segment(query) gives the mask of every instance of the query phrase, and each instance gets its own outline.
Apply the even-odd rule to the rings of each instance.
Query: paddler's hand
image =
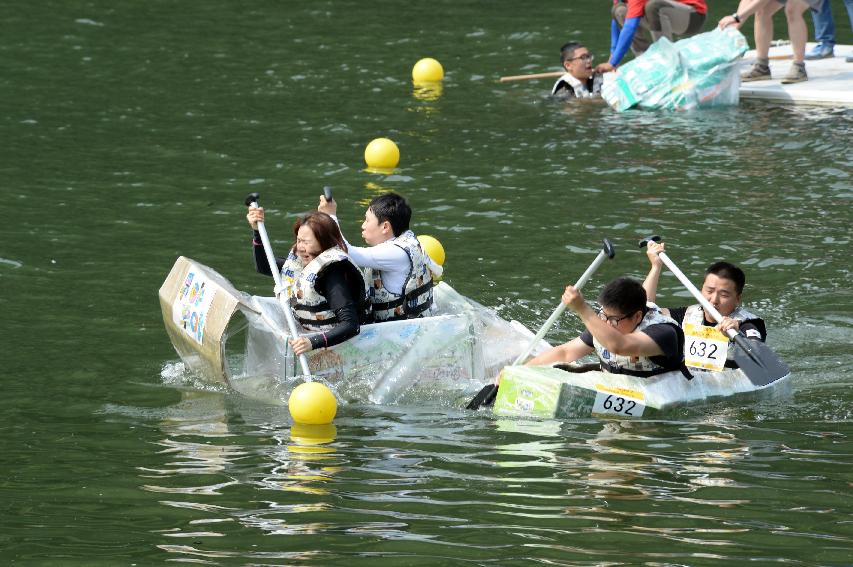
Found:
[[[595,73],[600,74],[611,72],[613,72],[617,69],[613,65],[608,62],[603,62],[595,67]]]
[[[729,329],[734,329],[736,332],[739,331],[739,323],[738,321],[728,317],[724,317],[716,327],[720,331],[725,335]]]
[[[327,201],[324,195],[321,195],[318,207],[318,211],[325,213],[331,216],[336,216],[337,210],[337,201],[333,199],[331,201]]]
[[[568,307],[577,312],[582,308],[585,303],[585,301],[581,293],[573,286],[567,286],[562,296],[562,302]]]
[[[246,218],[252,229],[253,230],[258,230],[257,224],[260,220],[260,222],[264,222],[264,212],[263,208],[249,208]]]
[[[646,254],[652,266],[659,267],[663,265],[663,263],[658,254],[665,251],[665,244],[649,240],[647,246]]]
[[[300,355],[311,351],[312,347],[311,343],[309,339],[305,337],[300,337],[293,339],[289,339],[290,345],[295,355]]]

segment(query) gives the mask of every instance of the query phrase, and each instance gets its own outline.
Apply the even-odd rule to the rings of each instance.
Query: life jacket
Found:
[[[682,364],[676,368],[662,366],[651,359],[659,357],[636,356],[632,357],[614,354],[610,352],[593,336],[593,344],[600,361],[603,370],[611,373],[645,377],[652,376],[679,369],[688,379],[693,378]],[[674,319],[661,313],[659,307],[653,303],[647,303],[647,310],[642,320],[634,332],[639,331],[656,324],[669,324],[678,330],[678,353],[683,352],[684,334]]]
[[[600,96],[603,80],[602,74],[594,74],[587,82],[583,82],[567,72],[565,73],[557,80],[552,88],[551,95],[561,94],[565,90],[571,97],[580,98],[590,98]]]
[[[433,305],[433,282],[426,255],[423,251],[419,242],[411,229],[388,241],[406,251],[410,264],[410,270],[403,286],[402,294],[392,293],[384,287],[381,271],[374,270],[370,279],[372,285],[369,291],[374,320],[378,322],[422,317]]]
[[[340,247],[335,246],[324,251],[305,266],[302,265],[302,260],[291,250],[281,270],[283,282],[288,288],[287,295],[296,320],[307,330],[320,332],[329,330],[338,324],[338,318],[329,306],[325,298],[316,288],[316,282],[327,267],[337,262],[347,262],[352,268],[349,272],[360,275],[362,294],[357,300],[357,306],[360,322],[367,322],[369,313],[368,289],[360,270]]]
[[[728,317],[737,321],[741,324],[747,322],[751,323],[757,327],[761,336],[759,337],[763,342],[766,337],[766,327],[763,319],[755,315],[739,305]],[[682,323],[682,329],[687,324],[698,326],[706,325],[704,309],[698,304],[687,307]],[[727,357],[725,366],[729,368],[738,368],[738,366],[734,361],[734,348],[729,348],[727,352]]]

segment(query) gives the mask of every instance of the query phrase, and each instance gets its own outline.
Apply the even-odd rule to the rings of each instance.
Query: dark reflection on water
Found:
[[[800,424],[793,429],[780,407],[727,409],[695,421],[642,422],[594,421],[567,422],[496,419],[410,408],[348,407],[332,427],[287,426],[283,410],[217,394],[186,393],[179,403],[143,420],[160,432],[153,465],[135,469],[141,490],[154,494],[171,519],[151,534],[164,557],[244,561],[267,565],[286,559],[323,564],[374,560],[378,555],[397,561],[417,560],[427,563],[445,560],[482,564],[523,562],[532,559],[569,564],[592,562],[704,562],[724,560],[794,561],[834,565],[846,561],[850,549],[849,512],[850,427],[846,422]],[[106,408],[108,420],[133,420],[133,408]]]

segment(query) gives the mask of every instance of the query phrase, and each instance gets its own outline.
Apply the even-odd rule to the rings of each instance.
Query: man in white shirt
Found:
[[[369,246],[365,247],[354,246],[347,242],[349,256],[359,267],[369,269],[367,280],[372,283],[370,293],[374,319],[378,321],[408,319],[422,316],[428,312],[433,303],[432,284],[432,272],[441,271],[439,267],[424,253],[415,235],[409,228],[411,217],[411,208],[402,196],[389,192],[374,198],[368,206],[362,226],[362,237]],[[332,216],[337,221],[337,201],[328,201],[322,195],[317,209]]]

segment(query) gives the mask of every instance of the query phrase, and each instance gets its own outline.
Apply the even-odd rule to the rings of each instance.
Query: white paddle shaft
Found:
[[[524,362],[530,354],[536,344],[540,341],[566,309],[566,305],[561,302],[557,307],[520,356],[515,361],[512,365],[516,366]],[[574,286],[578,291],[585,285],[592,275],[604,261],[608,257],[605,250],[601,250],[592,263],[577,281]]]
[[[723,319],[723,315],[701,294],[700,290],[695,287],[686,276],[663,251],[657,254],[668,268],[691,293],[699,302],[702,306],[706,313],[710,314],[718,324]],[[733,329],[729,329],[726,334],[731,338],[737,335],[737,331]]]
[[[283,310],[291,337],[295,338],[299,336],[295,321],[293,317],[288,299],[282,291],[282,280],[263,221],[257,221],[257,229],[261,236],[262,241],[266,257],[276,285],[276,296]],[[306,355],[301,353],[298,357],[300,365],[306,380],[310,382],[312,379]],[[258,208],[257,202],[253,202],[250,208]]]

